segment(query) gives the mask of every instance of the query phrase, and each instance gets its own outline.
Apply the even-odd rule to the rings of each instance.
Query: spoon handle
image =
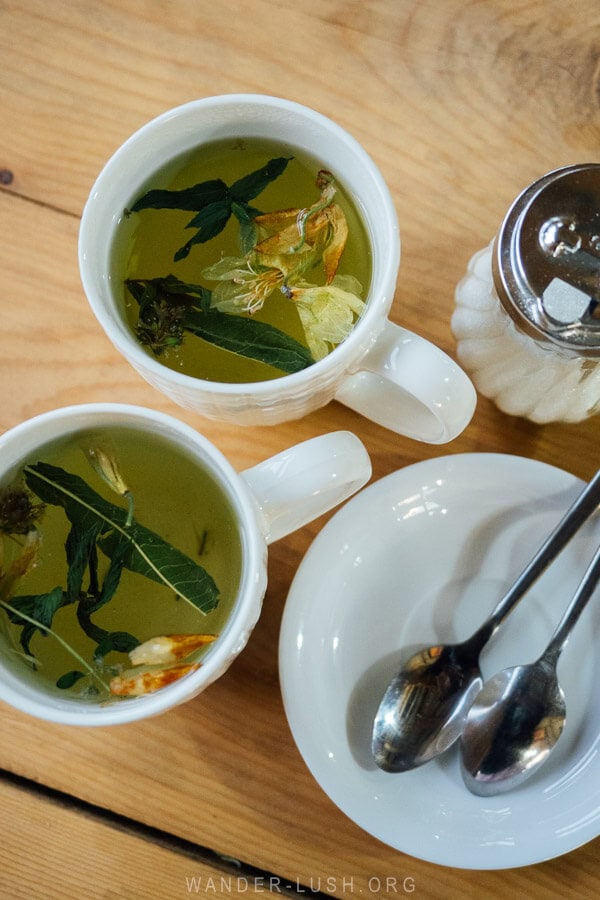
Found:
[[[488,618],[473,636],[472,640],[482,646],[493,634],[508,614],[596,509],[600,501],[600,470],[599,470],[564,515],[557,525]]]
[[[571,632],[588,602],[594,593],[600,578],[600,547],[599,547],[587,569],[571,601],[557,627],[543,655],[546,660],[555,661],[564,647]]]

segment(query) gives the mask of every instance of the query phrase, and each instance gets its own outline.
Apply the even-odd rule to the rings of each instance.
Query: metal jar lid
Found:
[[[537,340],[582,356],[600,357],[600,164],[581,164],[554,170],[525,189],[510,208],[496,238],[493,259],[494,283],[501,303],[521,330]]]

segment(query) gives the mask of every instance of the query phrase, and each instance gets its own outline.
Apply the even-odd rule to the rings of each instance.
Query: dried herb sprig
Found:
[[[15,486],[0,492],[0,532],[9,535],[26,535],[34,529],[44,510],[44,505],[34,501],[30,493],[20,487]]]
[[[252,318],[229,315],[216,309],[206,308],[206,297],[210,303],[210,292],[205,289],[196,290],[196,286],[184,284],[172,275],[166,277],[144,280],[127,280],[127,288],[140,306],[137,330],[138,339],[158,356],[182,343],[186,332],[229,351],[270,365],[286,373],[298,372],[315,361],[308,348],[276,327]]]

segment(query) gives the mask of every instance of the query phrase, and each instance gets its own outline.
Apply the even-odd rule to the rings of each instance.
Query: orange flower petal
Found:
[[[270,255],[290,252],[299,242],[299,233],[295,218],[293,223],[285,228],[263,239],[256,245],[254,249],[257,253]]]
[[[149,671],[130,676],[117,676],[110,680],[110,691],[113,696],[142,696],[159,690],[180,679],[190,673],[200,668],[200,664],[195,664],[184,664],[173,666],[153,672]]]
[[[253,218],[253,222],[261,227],[271,231],[280,230],[287,225],[295,222],[300,211],[300,209],[289,208],[258,215]]]
[[[348,233],[348,226],[344,213],[340,207],[335,204],[327,208],[328,217],[331,224],[332,232],[332,238],[326,247],[323,253],[323,260],[327,284],[331,283],[337,271],[338,265],[346,244]]]

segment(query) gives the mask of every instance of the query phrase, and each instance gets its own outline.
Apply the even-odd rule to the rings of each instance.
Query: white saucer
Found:
[[[313,776],[337,806],[367,832],[399,851],[443,865],[479,869],[499,869],[536,863],[566,853],[600,834],[600,591],[584,612],[561,657],[558,673],[567,698],[567,724],[553,755],[537,773],[513,792],[485,799],[470,794],[461,780],[456,747],[418,770],[392,775],[377,769],[370,754],[370,730],[377,705],[406,648],[466,638],[489,613],[581,489],[583,483],[566,472],[532,460],[497,454],[464,454],[414,464],[375,483],[347,503],[326,525],[307,553],[292,584],[282,623],[279,653],[280,676],[285,709],[295,741]],[[544,648],[600,539],[600,520],[596,519],[582,530],[508,618],[481,657],[484,677],[510,665],[534,660]]]

